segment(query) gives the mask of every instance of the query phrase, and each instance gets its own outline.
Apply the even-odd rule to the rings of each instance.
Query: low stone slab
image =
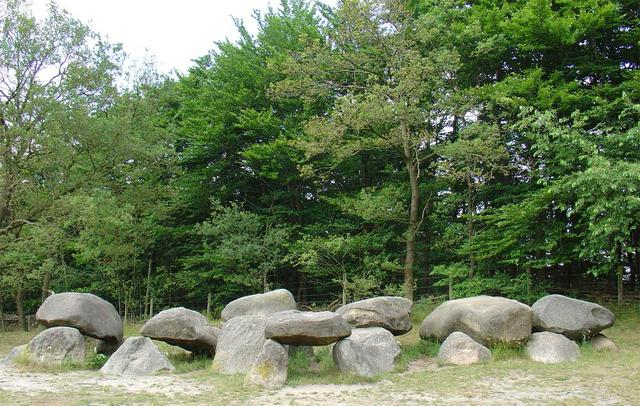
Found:
[[[250,385],[254,385],[270,389],[275,389],[280,388],[285,385],[288,373],[288,364],[289,356],[287,347],[273,340],[267,340],[263,345],[260,352],[249,369],[245,378],[245,384]]]
[[[261,294],[257,294],[241,297],[229,303],[223,310],[221,314],[221,320],[226,321],[238,316],[249,315],[262,315],[264,316],[283,311],[296,309],[296,303],[292,293],[285,289],[279,289]]]
[[[597,334],[591,338],[590,341],[592,348],[597,351],[603,351],[618,352],[619,350],[618,346],[609,338],[602,334]]]
[[[6,366],[12,364],[13,364],[16,359],[24,355],[27,347],[26,343],[25,345],[15,346],[17,347],[12,348],[10,352],[1,360],[0,361],[0,366]]]
[[[372,327],[381,327],[386,329],[395,335],[401,335],[409,332],[412,328],[412,321],[411,317],[412,311],[413,301],[402,297],[383,296],[385,297],[376,297],[355,302],[348,304],[337,309],[336,312],[355,328]]]
[[[47,327],[53,327],[60,326],[76,328],[84,335],[109,342],[121,342],[123,337],[123,325],[122,320],[113,305],[97,296],[87,293],[67,292],[48,296],[36,313],[36,320]]]
[[[208,319],[198,312],[181,307],[162,311],[154,316],[144,324],[140,332],[144,336],[170,344],[175,345],[195,353],[214,354],[220,329],[209,325]]]
[[[326,311],[322,312],[303,312],[294,310],[277,313],[269,316],[265,331],[265,337],[275,340],[283,344],[291,345],[312,346],[320,346],[327,345],[349,336],[351,333],[351,326],[340,316],[335,313]]]
[[[167,358],[153,343],[148,337],[130,337],[125,341],[103,366],[99,371],[105,374],[125,376],[138,376],[151,375],[161,371],[171,372],[175,369]]]
[[[246,373],[259,355],[266,340],[265,335],[265,328],[268,320],[263,316],[251,315],[235,317],[224,323],[218,338],[216,351],[212,367],[214,371],[226,374],[231,374]]]
[[[543,297],[534,303],[532,307],[533,313],[533,327],[534,331],[548,331],[564,335],[569,338],[574,339],[586,339],[613,325],[615,321],[615,315],[606,308],[595,303],[571,298],[561,295],[554,294]]]
[[[54,327],[45,330],[36,336],[27,344],[26,353],[30,361],[38,364],[50,366],[57,365],[61,365],[66,362],[75,363],[80,363],[84,361],[85,357],[85,344],[83,336],[78,329],[67,327]]]
[[[526,346],[526,351],[530,359],[538,362],[547,363],[574,362],[580,357],[580,350],[577,344],[573,341],[562,335],[550,332],[540,332],[532,334]]]
[[[447,365],[469,365],[487,361],[491,359],[491,353],[489,349],[473,340],[471,337],[461,332],[454,332],[447,337],[441,346],[437,356],[437,360],[440,364]]]
[[[530,307],[517,301],[500,297],[482,296],[472,297],[447,301],[438,306],[433,312],[426,317],[421,326],[420,333],[421,338],[434,338],[441,341],[445,340],[450,334],[456,331],[464,332],[475,341],[484,345],[492,345],[498,343],[504,343],[510,345],[517,345],[526,342],[531,332],[533,314]]]
[[[372,377],[393,370],[395,360],[401,352],[401,348],[392,333],[387,330],[380,327],[371,327],[354,329],[349,337],[338,341],[333,347],[333,359],[336,366],[340,371],[361,376]]]

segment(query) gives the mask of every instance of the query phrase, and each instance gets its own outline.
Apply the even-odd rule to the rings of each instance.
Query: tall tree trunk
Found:
[[[154,255],[150,254],[148,260],[147,278],[146,282],[145,303],[145,307],[144,312],[146,317],[150,317],[150,300],[151,278],[151,274],[153,262],[153,256]]]
[[[469,242],[472,238],[474,233],[473,224],[473,217],[475,213],[475,204],[473,194],[473,188],[472,179],[469,177],[467,180],[467,235]],[[469,276],[471,279],[474,275],[476,266],[474,256],[471,252],[469,255]]]
[[[419,188],[418,179],[419,177],[416,159],[407,140],[403,146],[404,150],[406,167],[409,175],[411,190],[411,194],[409,214],[409,224],[407,229],[406,242],[406,253],[404,271],[404,284],[403,288],[405,297],[413,301],[414,271],[414,266],[416,254],[416,237],[418,225],[419,197]]]
[[[15,294],[16,304],[16,310],[19,323],[20,327],[23,331],[28,331],[28,327],[25,313],[24,308],[24,291],[21,285],[19,285],[16,290],[16,296]]]
[[[41,296],[41,303],[43,303],[49,295],[50,290],[51,274],[51,270],[48,269],[45,273],[43,281]]]
[[[343,270],[342,279],[342,304],[344,307],[347,303],[347,275],[345,270]]]

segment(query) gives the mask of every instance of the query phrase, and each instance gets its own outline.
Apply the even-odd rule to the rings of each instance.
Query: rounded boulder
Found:
[[[336,312],[355,328],[374,327],[382,327],[389,331],[395,335],[401,335],[409,332],[412,328],[412,321],[411,316],[413,303],[411,300],[401,297],[384,296],[366,299],[348,304],[337,309]]]
[[[225,322],[235,317],[247,315],[260,315],[264,316],[283,311],[296,309],[296,303],[292,293],[285,289],[279,289],[268,292],[241,297],[229,303],[223,310],[221,314],[221,319]]]
[[[586,339],[613,325],[615,321],[615,316],[611,311],[600,305],[590,302],[571,298],[561,295],[556,294],[543,297],[534,303],[532,307],[533,313],[533,327],[534,331],[546,331],[561,334],[571,339]]]

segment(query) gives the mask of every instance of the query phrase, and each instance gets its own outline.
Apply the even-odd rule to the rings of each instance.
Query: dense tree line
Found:
[[[53,4],[45,21],[34,20],[23,0],[10,0],[0,5],[2,36],[0,43],[0,295],[2,306],[24,317],[51,291],[90,291],[111,299],[123,313],[148,314],[153,298],[156,308],[173,305],[202,306],[208,295],[216,308],[237,296],[285,286],[307,305],[344,302],[376,294],[392,294],[415,298],[438,292],[456,296],[489,293],[530,301],[546,290],[577,288],[599,280],[598,289],[636,290],[640,268],[640,4],[633,0],[583,0],[567,2],[546,0],[344,0],[335,8],[298,0],[283,0],[279,7],[255,16],[260,30],[253,36],[238,22],[239,41],[216,43],[216,50],[195,60],[187,74],[162,78],[147,65],[125,73],[121,47],[109,43]]]

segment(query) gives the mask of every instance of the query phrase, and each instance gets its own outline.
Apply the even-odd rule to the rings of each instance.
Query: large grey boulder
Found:
[[[340,371],[362,376],[370,377],[391,371],[394,366],[394,362],[401,352],[401,348],[392,333],[387,330],[380,327],[370,327],[354,329],[349,337],[338,341],[333,347],[333,357],[335,365]]]
[[[66,292],[68,293],[53,294],[45,300],[36,313],[36,319],[42,324],[47,327],[63,326],[77,328],[83,335],[110,342],[121,342],[123,335],[123,325],[122,320],[113,305],[97,296],[87,293],[82,293]]]
[[[355,302],[348,304],[337,309],[336,313],[343,317],[350,324],[355,328],[372,327],[381,327],[387,329],[395,335],[401,335],[409,332],[412,328],[412,321],[411,317],[413,301],[400,297],[383,296],[385,297],[376,297]]]
[[[1,360],[0,361],[0,366],[6,366],[14,363],[16,359],[17,359],[25,354],[25,349],[26,351],[27,345],[25,344],[23,345],[17,346],[11,349],[11,351]]]
[[[550,332],[540,332],[532,334],[526,346],[526,351],[530,359],[538,362],[547,363],[574,362],[580,357],[580,350],[577,344],[563,335]]]
[[[590,343],[592,347],[595,351],[603,351],[618,352],[619,350],[618,346],[609,338],[602,334],[597,334],[590,339]]]
[[[294,345],[301,345],[320,346],[327,345],[349,336],[351,333],[351,326],[340,316],[335,313],[326,311],[320,312],[303,312],[295,310],[276,313],[269,316],[265,331],[265,337],[275,340],[283,344]]]
[[[218,337],[220,331],[217,327],[210,326],[207,318],[198,312],[181,307],[161,311],[145,323],[140,331],[141,335],[173,345],[179,346],[189,351],[197,353],[214,354]]]
[[[217,372],[228,374],[246,373],[260,353],[266,340],[265,335],[265,329],[267,321],[264,316],[252,315],[234,317],[225,323],[222,327],[217,343],[216,353],[213,362],[212,369]]]
[[[421,326],[420,333],[421,338],[434,338],[441,341],[445,339],[452,333],[456,331],[464,332],[474,340],[484,345],[492,345],[496,343],[504,343],[510,345],[522,344],[527,340],[531,332],[533,314],[530,307],[517,301],[500,297],[481,296],[457,299],[444,302],[425,318]]]
[[[273,340],[266,340],[260,352],[248,371],[245,377],[245,384],[259,386],[270,389],[276,389],[285,385],[288,373],[288,364],[289,356],[287,347]]]
[[[533,327],[534,331],[548,331],[564,335],[569,338],[574,339],[583,339],[588,338],[605,329],[612,326],[615,321],[615,315],[606,308],[595,303],[571,298],[561,295],[556,294],[543,297],[534,303],[532,307],[533,313]]]
[[[491,357],[491,353],[489,349],[473,340],[473,339],[464,333],[460,332],[452,332],[445,340],[442,344],[437,355],[437,360],[440,364],[449,365],[468,365],[488,361]]]
[[[105,374],[127,376],[136,376],[151,375],[161,371],[166,371],[173,372],[174,368],[167,358],[153,343],[148,337],[130,337],[125,341],[103,366],[99,371]]]
[[[270,314],[288,310],[296,310],[296,303],[292,293],[285,289],[279,289],[261,294],[257,294],[241,297],[229,303],[223,310],[221,314],[221,320],[226,321],[238,316],[249,315],[261,315],[265,316]]]
[[[36,336],[27,344],[26,353],[30,361],[36,363],[49,366],[58,365],[65,363],[82,363],[85,358],[85,344],[83,335],[77,329],[68,327],[54,327],[45,330]]]

